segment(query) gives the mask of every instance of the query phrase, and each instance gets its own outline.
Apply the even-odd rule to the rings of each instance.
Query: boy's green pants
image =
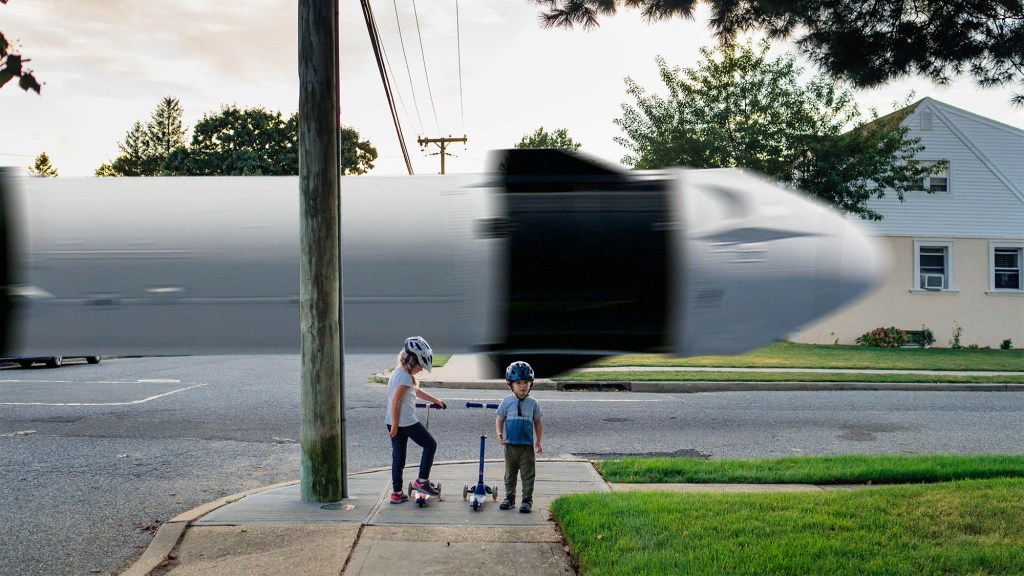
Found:
[[[523,485],[523,502],[532,502],[532,498],[536,474],[535,455],[532,445],[521,445],[505,444],[505,496],[514,501],[516,496],[517,482],[517,475],[521,474]]]

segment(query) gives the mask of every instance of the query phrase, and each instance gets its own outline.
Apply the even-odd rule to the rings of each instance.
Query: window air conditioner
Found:
[[[942,290],[944,287],[944,275],[940,274],[923,274],[923,288],[927,290]]]

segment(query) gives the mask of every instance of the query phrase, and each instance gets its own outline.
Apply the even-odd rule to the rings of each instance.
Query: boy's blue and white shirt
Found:
[[[504,417],[504,428],[505,444],[534,445],[534,420],[541,419],[543,414],[540,405],[533,397],[529,396],[520,400],[513,394],[503,399],[496,412],[497,416]],[[519,415],[521,406],[522,417]]]

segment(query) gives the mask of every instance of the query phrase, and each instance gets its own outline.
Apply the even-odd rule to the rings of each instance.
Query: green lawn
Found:
[[[561,497],[551,507],[581,576],[616,575],[823,575],[834,576],[947,574],[952,575],[979,574],[1006,575],[1024,573],[1024,479],[965,481],[859,490],[804,493],[700,494],[653,492],[588,493]]]
[[[918,370],[1024,371],[1024,349],[1003,350],[997,349],[966,349],[956,350],[941,348],[911,349],[907,348],[892,349],[857,346],[826,346],[778,342],[745,355],[731,356],[710,356],[687,358],[677,358],[665,355],[643,354],[613,356],[594,362],[590,367],[661,366],[733,367],[742,368],[808,368]]]
[[[985,455],[965,456],[947,456],[943,455],[911,456],[887,455],[880,456],[844,455],[843,456],[803,457],[741,460],[706,460],[690,458],[628,458],[599,461],[594,464],[607,481],[617,483],[749,483],[772,484],[788,483],[811,484],[883,484],[936,482],[967,479],[1024,478],[1024,456]]]
[[[811,372],[741,372],[685,371],[674,370],[656,371],[624,371],[592,372],[574,371],[557,376],[554,380],[562,382],[857,382],[882,383],[1024,383],[1024,373],[1009,375],[985,376],[967,376],[948,374],[912,374],[900,373],[880,374],[832,372],[823,373]]]
[[[601,462],[598,467],[609,481],[674,482],[863,483],[912,482],[916,484],[879,486],[868,489],[793,493],[730,493],[614,492],[562,496],[551,507],[581,576],[633,574],[641,575],[684,574],[814,575],[1024,574],[1024,456],[841,456],[732,461],[710,461],[691,459],[627,459]],[[915,482],[958,479],[921,485]]]

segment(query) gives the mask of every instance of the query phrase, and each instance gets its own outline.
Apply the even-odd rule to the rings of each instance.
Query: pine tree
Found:
[[[46,177],[57,177],[58,173],[57,169],[52,164],[46,152],[42,152],[35,160],[33,165],[28,168],[29,173],[35,176]]]

